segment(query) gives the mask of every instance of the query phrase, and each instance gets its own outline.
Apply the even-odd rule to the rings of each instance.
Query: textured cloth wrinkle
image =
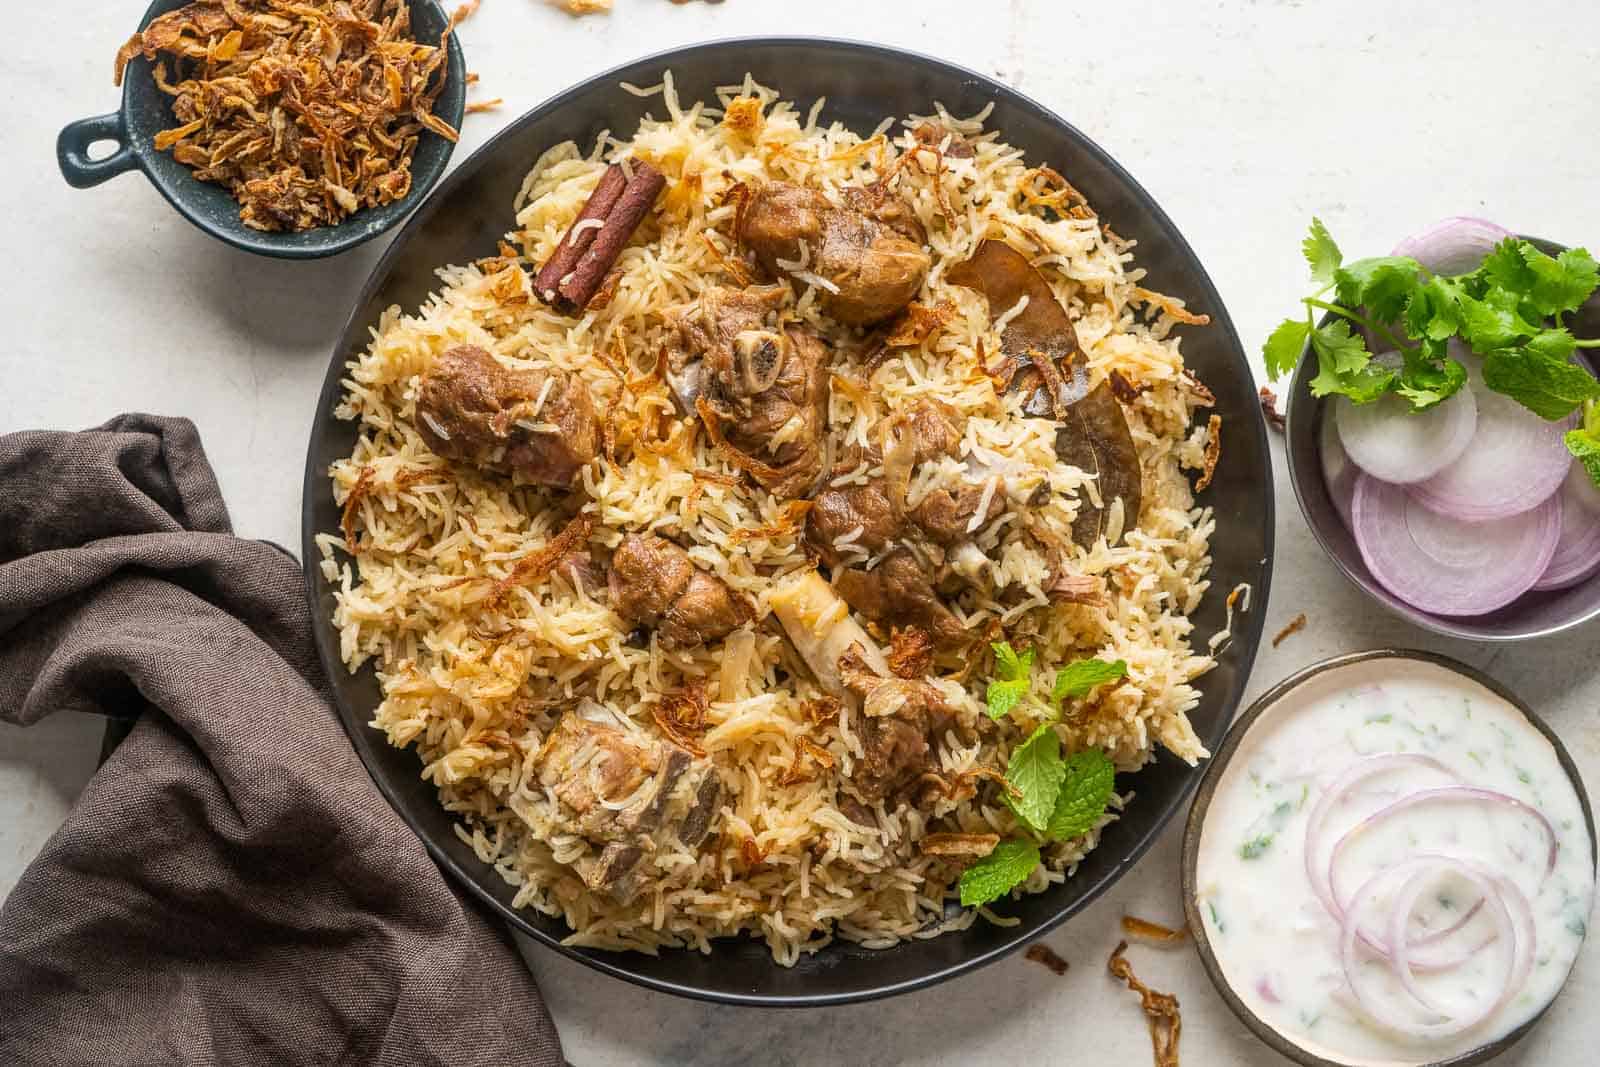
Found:
[[[368,777],[328,703],[297,561],[275,545],[236,538],[194,425],[183,419],[130,414],[83,433],[33,431],[0,436],[0,719],[25,726],[62,711],[138,718],[130,735],[112,752],[0,909],[0,1064],[563,1064],[559,1038],[538,990],[504,928],[470,895],[456,891]]]

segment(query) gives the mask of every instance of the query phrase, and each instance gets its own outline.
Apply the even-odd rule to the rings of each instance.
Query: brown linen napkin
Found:
[[[452,888],[367,776],[324,697],[297,563],[276,546],[236,538],[195,429],[187,420],[128,415],[84,433],[28,432],[0,436],[0,718],[26,726],[62,709],[139,717],[135,728],[86,787],[70,815],[0,908],[0,1064],[561,1064],[560,1041],[538,991],[503,929]]]

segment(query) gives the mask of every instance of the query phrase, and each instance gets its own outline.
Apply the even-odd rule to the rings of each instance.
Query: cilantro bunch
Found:
[[[1528,242],[1509,237],[1494,248],[1476,270],[1453,276],[1430,273],[1412,258],[1392,256],[1346,262],[1323,223],[1315,218],[1302,248],[1318,290],[1303,300],[1306,317],[1286,320],[1266,340],[1263,358],[1272,381],[1291,372],[1307,348],[1316,355],[1318,372],[1310,383],[1314,396],[1342,395],[1361,405],[1394,393],[1416,411],[1428,410],[1460,390],[1467,380],[1466,369],[1448,354],[1448,341],[1457,338],[1483,357],[1483,383],[1553,422],[1584,408],[1586,426],[1567,435],[1567,445],[1600,485],[1600,380],[1570,361],[1576,349],[1600,347],[1600,339],[1576,339],[1563,321],[1600,286],[1600,268],[1586,249],[1569,249],[1552,258]],[[1370,338],[1390,355],[1376,357],[1366,346]],[[1331,316],[1326,326],[1315,323],[1319,310]]]
[[[999,843],[989,855],[968,867],[959,881],[962,906],[982,905],[1004,896],[1028,877],[1041,861],[1040,843],[1067,840],[1090,832],[1103,817],[1114,786],[1114,766],[1104,751],[1086,750],[1063,757],[1057,733],[1051,723],[1042,723],[1011,755],[1005,775],[1007,790],[1005,801],[1023,827],[1025,833]],[[1035,653],[1031,648],[1019,655],[1007,642],[993,644],[998,678],[990,683],[987,694],[989,714],[997,720],[1007,715],[1029,690]],[[1058,711],[1063,700],[1086,697],[1096,686],[1126,676],[1125,661],[1079,660],[1057,672],[1051,698]]]

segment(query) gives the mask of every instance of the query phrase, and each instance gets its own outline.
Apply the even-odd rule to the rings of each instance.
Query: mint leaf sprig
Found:
[[[1375,257],[1347,262],[1322,221],[1314,218],[1301,248],[1318,290],[1302,300],[1306,316],[1283,321],[1268,337],[1262,351],[1270,380],[1290,374],[1308,349],[1316,356],[1318,372],[1310,384],[1314,396],[1343,396],[1360,405],[1394,393],[1414,411],[1425,411],[1457,393],[1467,381],[1466,369],[1448,354],[1448,342],[1455,337],[1483,356],[1483,383],[1553,422],[1585,408],[1585,427],[1567,434],[1566,444],[1600,485],[1600,425],[1590,427],[1588,415],[1600,399],[1600,381],[1570,360],[1576,349],[1600,347],[1600,338],[1576,339],[1563,321],[1600,287],[1600,267],[1587,250],[1575,247],[1552,257],[1525,240],[1506,238],[1473,271],[1451,276],[1430,273],[1411,257]],[[1368,348],[1370,338],[1390,354],[1380,360]],[[1326,325],[1316,324],[1318,311],[1331,317]]]
[[[959,879],[962,906],[986,904],[1001,897],[1026,880],[1041,860],[1040,841],[1063,841],[1090,832],[1103,817],[1114,787],[1114,766],[1105,752],[1089,749],[1062,758],[1059,736],[1052,724],[1041,724],[1011,755],[1005,777],[1009,790],[1002,796],[1024,828],[1025,834],[1000,842],[990,854],[968,867]]]
[[[998,722],[1011,713],[1031,690],[1036,651],[1030,647],[1019,654],[1007,641],[990,643],[995,656],[995,678],[988,683],[985,696],[987,714]],[[1057,672],[1051,690],[1050,703],[1059,716],[1064,700],[1084,698],[1101,685],[1121,679],[1127,675],[1129,665],[1123,660],[1109,661],[1095,658],[1072,661]]]

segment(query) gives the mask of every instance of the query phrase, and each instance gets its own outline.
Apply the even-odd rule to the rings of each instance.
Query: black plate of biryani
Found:
[[[983,964],[1064,921],[1129,869],[1179,807],[1238,704],[1259,639],[1272,558],[1273,496],[1265,429],[1245,357],[1214,287],[1172,222],[1134,181],[1078,130],[1002,85],[939,61],[873,46],[803,38],[696,45],[607,72],[526,114],[462,165],[394,241],[351,317],[319,401],[306,472],[304,554],[321,651],[352,741],[384,792],[447,869],[521,931],[602,971],[667,992],[762,1006],[836,1003],[907,991]]]

